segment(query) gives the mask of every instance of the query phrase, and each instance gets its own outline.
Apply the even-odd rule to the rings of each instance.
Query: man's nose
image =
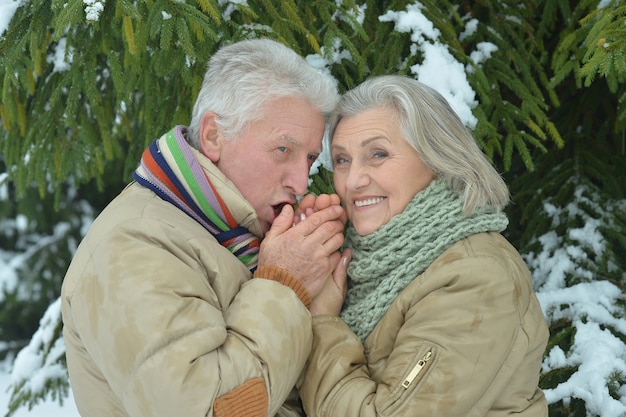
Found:
[[[290,168],[290,170],[286,173],[285,180],[283,185],[289,189],[293,194],[298,195],[304,195],[308,187],[309,175],[310,169],[307,161],[303,162],[305,163],[300,163]]]

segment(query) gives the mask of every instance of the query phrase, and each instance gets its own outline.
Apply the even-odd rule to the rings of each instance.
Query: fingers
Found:
[[[314,202],[314,207],[315,211],[318,211],[328,207],[331,205],[331,200],[329,195],[325,194],[318,195]]]
[[[333,205],[340,205],[340,197],[336,194],[321,194],[315,199],[314,203],[314,207],[316,211],[318,211]]]
[[[341,205],[340,197],[336,194],[331,194],[329,195],[321,195],[316,199],[315,204],[315,209],[319,211],[327,207],[334,205]],[[340,219],[345,226],[347,219],[347,215],[344,210],[344,212]]]
[[[306,221],[300,221],[296,226],[300,228],[300,232],[304,235],[310,235],[326,223],[333,224],[334,221],[340,219],[344,212],[343,208],[337,205],[333,205],[322,210],[314,212],[310,216],[306,217]],[[336,229],[333,226],[332,230]]]
[[[325,195],[325,197],[328,201],[327,202],[327,206],[334,205],[340,205],[341,203],[339,196],[336,194],[331,194],[329,195]],[[325,201],[322,200],[320,203]]]
[[[270,229],[267,233],[266,236],[280,235],[293,226],[294,214],[293,208],[289,205],[284,205],[279,215],[275,219],[272,224]]]
[[[335,205],[340,206],[340,197],[336,194],[323,194],[316,196],[313,194],[307,194],[301,200],[295,212],[293,226],[297,224],[314,213]],[[344,210],[344,214],[340,218],[344,225],[347,223],[347,216]]]
[[[317,230],[311,234],[312,237],[320,240],[321,244],[325,249],[326,253],[330,254],[342,247],[344,242],[343,225],[339,220],[332,223],[326,223]],[[320,236],[318,238],[314,235]]]
[[[348,249],[341,253],[336,251],[330,258],[335,266],[331,278],[327,280],[316,297],[314,297],[310,310],[312,316],[325,315],[332,315],[337,316],[340,312],[347,293],[347,267],[351,259],[351,251]]]
[[[269,265],[281,268],[288,272],[302,283],[313,300],[326,287],[324,291],[334,295],[334,299],[343,299],[343,287],[335,284],[333,280],[333,272],[340,261],[341,256],[338,250],[343,244],[344,239],[343,232],[345,225],[340,218],[346,214],[342,206],[330,202],[338,202],[338,197],[332,197],[327,195],[320,200],[319,204],[314,204],[318,201],[314,196],[306,199],[303,205],[298,208],[300,214],[304,214],[303,209],[310,214],[303,220],[294,225],[294,215],[298,215],[291,206],[285,206],[275,220],[261,243],[258,266]],[[340,306],[341,302],[333,301],[329,304]],[[338,281],[341,285],[342,275],[338,275]]]
[[[347,269],[349,264],[351,260],[351,250],[346,248],[343,252],[339,251],[335,251],[336,257],[332,256],[330,257],[332,264],[334,267],[332,274],[332,280],[334,285],[341,295],[342,293],[344,298],[347,292]]]
[[[313,194],[306,194],[300,201],[295,211],[295,222],[298,223],[302,214],[308,215],[306,211],[311,211],[314,209],[316,200],[317,197]]]
[[[345,210],[340,206],[336,205],[332,205],[328,207],[313,213],[293,227],[306,239],[319,244],[324,248],[324,253],[328,255],[337,250],[343,245],[344,239],[343,233],[345,226],[345,222],[343,219],[345,216]],[[320,206],[324,205],[331,201],[329,196],[326,194],[325,199]]]
[[[347,291],[347,269],[350,262],[352,258],[352,252],[350,248],[345,248],[341,254],[340,261],[333,272],[333,280],[336,286],[342,290],[343,297],[345,298]]]

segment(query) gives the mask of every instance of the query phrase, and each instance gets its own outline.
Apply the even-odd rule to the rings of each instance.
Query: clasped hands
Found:
[[[351,250],[345,249],[342,253],[340,249],[344,241],[343,231],[346,223],[346,215],[336,194],[324,194],[317,196],[310,194],[303,198],[295,211],[291,206],[285,205],[262,241],[259,256],[259,266],[266,265],[280,267],[300,281],[307,290],[312,300],[310,311],[312,316],[323,315],[339,315],[347,290],[347,267],[351,257]]]

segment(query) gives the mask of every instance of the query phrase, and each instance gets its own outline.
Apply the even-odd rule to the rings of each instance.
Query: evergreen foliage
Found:
[[[62,337],[61,302],[59,298],[49,307],[41,320],[39,329],[33,335],[30,344],[25,348],[21,350],[15,360],[15,364],[18,369],[25,369],[29,371],[17,376],[19,382],[10,387],[12,392],[12,397],[6,417],[13,415],[18,408],[25,406],[30,410],[41,400],[49,397],[62,403],[68,397],[69,389],[65,360],[65,348]]]
[[[552,331],[540,383],[548,395],[551,416],[600,416],[603,402],[619,401],[626,388],[626,375],[617,368],[626,358],[616,355],[614,372],[602,376],[607,392],[587,397],[568,390],[594,358],[579,358],[579,340],[593,326],[626,345],[626,301],[624,297],[626,261],[626,5],[617,0],[544,1],[388,0],[247,0],[134,1],[32,0],[20,4],[5,33],[0,33],[0,226],[0,266],[18,258],[25,260],[15,267],[15,285],[0,288],[0,339],[14,342],[0,355],[37,357],[40,377],[46,368],[53,376],[40,391],[27,383],[35,374],[15,375],[9,415],[20,407],[34,405],[48,394],[62,401],[68,389],[63,360],[58,303],[60,284],[74,249],[92,218],[127,183],[146,145],[176,124],[187,124],[209,57],[222,45],[248,37],[271,37],[289,46],[335,77],[342,92],[372,75],[395,73],[417,77],[430,46],[440,47],[450,56],[447,65],[459,65],[476,95],[471,128],[480,146],[500,169],[512,188],[513,204],[507,209],[511,220],[507,236],[522,252],[531,270]],[[582,290],[592,294],[604,291],[613,295],[602,318],[567,300],[568,291]],[[321,165],[309,185],[312,193],[332,192],[332,171]],[[433,27],[425,32],[405,19],[408,11],[419,11]],[[569,265],[561,271],[548,270],[558,261]],[[598,236],[602,246],[594,246],[585,237]],[[555,363],[555,355],[563,355],[563,363]],[[485,45],[494,46],[485,58]],[[553,305],[551,296],[562,301]]]
[[[409,74],[412,66],[424,59],[413,33],[398,32],[392,23],[378,23],[378,17],[388,12],[402,12],[414,6],[404,1],[368,1],[363,13],[347,0],[341,7],[332,1],[253,1],[220,5],[213,1],[183,2],[130,2],[126,0],[105,3],[101,10],[80,0],[56,1],[34,0],[19,7],[0,45],[2,90],[0,113],[4,129],[1,145],[11,177],[21,195],[34,182],[43,196],[48,185],[55,190],[71,175],[80,184],[96,178],[99,188],[110,174],[120,181],[128,180],[144,147],[172,124],[186,124],[209,57],[220,45],[249,36],[268,36],[284,42],[303,55],[318,53],[326,58],[342,89],[350,88],[369,75],[394,72]],[[548,83],[545,71],[525,40],[533,33],[524,8],[512,8],[493,0],[481,6],[426,0],[420,9],[434,24],[439,34],[435,39],[424,35],[418,42],[443,43],[461,64],[469,66],[470,81],[481,104],[475,113],[477,138],[490,156],[498,155],[507,169],[515,152],[521,156],[527,168],[533,168],[529,148],[545,149],[543,143],[549,138],[561,145],[562,139],[546,115]],[[479,42],[491,42],[499,48],[483,66],[474,63],[470,56]],[[107,162],[119,159],[125,160],[123,175],[106,171]],[[477,30],[459,42],[459,36],[469,21],[477,22]]]
[[[521,242],[525,260],[533,272],[534,283],[550,326],[551,336],[546,352],[546,358],[540,384],[549,399],[556,398],[550,405],[550,416],[603,415],[603,408],[612,402],[620,400],[620,392],[626,384],[626,373],[623,366],[626,347],[626,282],[624,282],[623,255],[626,251],[626,241],[624,234],[626,223],[626,199],[615,200],[586,176],[581,175],[578,162],[575,158],[551,169],[542,179],[542,184],[528,200],[527,206],[533,212]],[[596,398],[579,395],[588,390],[590,382],[581,375],[586,367],[594,366],[595,358],[584,358],[579,345],[586,345],[585,351],[596,351],[604,364],[595,371],[596,378],[604,383],[607,391],[596,394]],[[569,304],[561,302],[569,291],[588,294]],[[606,357],[615,357],[615,362],[604,363]],[[594,338],[589,337],[590,328],[594,331]]]
[[[54,196],[50,193],[40,199],[35,189],[28,189],[26,198],[15,203],[15,191],[7,184],[0,184],[0,248],[0,268],[2,276],[0,290],[0,340],[14,342],[9,346],[0,350],[0,359],[15,355],[16,351],[27,345],[30,338],[37,329],[39,320],[50,304],[58,298],[61,282],[70,260],[77,246],[93,216],[93,209],[88,203],[75,200],[75,191],[67,185],[63,186],[65,199],[59,203],[58,210],[52,210]]]

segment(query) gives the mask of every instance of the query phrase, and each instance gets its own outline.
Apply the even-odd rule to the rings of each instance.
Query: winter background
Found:
[[[610,396],[605,385],[608,378],[616,373],[626,374],[626,348],[624,342],[605,329],[608,325],[626,335],[626,320],[617,318],[616,307],[623,296],[619,288],[607,281],[593,281],[566,287],[565,274],[580,266],[572,260],[585,255],[583,248],[592,248],[598,254],[602,253],[605,243],[597,230],[603,219],[587,218],[583,228],[570,230],[569,240],[576,245],[567,245],[552,231],[540,237],[544,252],[523,254],[533,273],[537,295],[548,320],[556,321],[564,317],[571,319],[576,329],[575,351],[567,354],[557,345],[551,349],[543,364],[543,371],[568,365],[580,367],[567,382],[545,392],[549,402],[575,397],[584,399],[589,410],[604,417],[626,417],[626,388],[622,385],[618,400]],[[435,88],[447,98],[468,127],[473,127],[475,123],[471,108],[475,107],[475,95],[465,76],[466,69],[452,56],[445,45],[429,42],[420,42],[421,38],[437,39],[437,30],[424,16],[418,7],[409,7],[404,12],[387,12],[380,20],[394,22],[397,31],[411,33],[415,44],[423,48],[424,62],[412,68],[415,78]],[[39,352],[38,346],[53,337],[50,333],[60,317],[60,302],[55,302],[50,306],[30,344],[20,352],[16,358],[8,358],[0,364],[0,417],[7,413],[10,396],[9,386],[25,379],[31,391],[36,392],[43,390],[46,379],[66,376],[64,368],[54,364],[58,356],[64,354],[64,346],[60,343],[53,348],[54,352],[44,359]],[[57,399],[49,398],[30,409],[20,408],[13,416],[78,417],[71,393],[60,405]],[[0,287],[16,287],[19,267],[28,257],[28,253],[17,256],[0,249]],[[564,210],[574,215],[581,215],[578,204],[598,204],[581,189],[578,200],[565,207],[558,207],[546,204],[544,208],[556,222]],[[0,0],[0,37],[6,29],[20,2],[13,0]],[[477,64],[488,59],[496,46],[485,41],[471,56]],[[62,71],[72,63],[64,61],[62,52],[50,57],[58,71]],[[91,19],[97,19],[100,2],[84,0],[85,9],[92,13]],[[0,172],[0,200],[6,200],[8,194],[4,174]],[[326,62],[319,56],[308,56],[309,62],[322,70]],[[63,235],[63,224],[57,226],[58,236],[41,236],[40,245]],[[18,218],[13,226],[16,230],[25,229],[27,220]],[[87,229],[92,219],[88,216],[83,219],[83,231]],[[612,209],[626,210],[626,199]],[[605,208],[597,207],[601,214]],[[468,24],[467,31],[473,28]]]
[[[37,367],[41,366],[41,360],[37,358],[22,361],[21,365],[12,363],[15,358],[9,357],[0,363],[0,416],[4,416],[8,411],[8,406],[10,398],[10,388],[12,381],[25,373],[33,377],[29,379],[35,389],[42,389],[47,375],[32,375],[33,366]],[[49,399],[29,410],[25,408],[20,409],[12,416],[19,417],[27,416],[58,417],[70,417],[79,416],[70,391],[69,397],[63,400],[63,406],[57,400]],[[18,277],[17,272],[20,262],[24,261],[24,258],[17,258],[0,248],[0,287],[16,287]],[[5,32],[16,10],[22,2],[13,0],[0,0],[0,36]],[[5,201],[7,197],[7,186],[4,180],[5,173],[0,173],[0,200]],[[0,341],[0,347],[7,342]],[[47,371],[55,372],[51,368]]]

